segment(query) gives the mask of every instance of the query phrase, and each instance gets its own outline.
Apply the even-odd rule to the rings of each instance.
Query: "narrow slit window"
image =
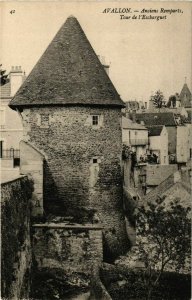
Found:
[[[96,164],[97,163],[97,159],[93,159],[93,164]]]
[[[47,114],[42,114],[41,117],[41,125],[46,126],[50,125],[49,124],[49,115]]]

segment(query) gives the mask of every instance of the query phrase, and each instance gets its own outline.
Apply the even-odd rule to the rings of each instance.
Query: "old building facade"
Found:
[[[146,157],[146,155],[148,147],[148,131],[146,127],[144,125],[136,123],[129,119],[125,117],[122,117],[122,140],[125,145],[129,146],[132,151],[136,153],[136,157],[138,162]]]
[[[148,126],[149,134],[149,150],[154,154],[157,156],[157,163],[161,164],[162,165],[167,165],[169,164],[168,151],[168,133],[165,126],[161,125],[159,126]]]
[[[23,131],[22,122],[20,117],[15,111],[11,110],[8,105],[11,99],[24,81],[25,79],[25,75],[20,66],[12,66],[12,67],[5,84],[1,86],[0,93],[0,101],[1,99],[0,109],[0,155],[2,167],[8,167],[10,168],[14,166],[14,164],[18,164],[19,154],[19,143],[23,136]]]

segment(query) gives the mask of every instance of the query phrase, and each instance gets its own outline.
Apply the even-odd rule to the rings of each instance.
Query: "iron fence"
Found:
[[[18,149],[11,148],[9,149],[4,149],[0,151],[0,158],[8,159],[11,158],[9,159],[14,158],[20,158],[20,150]]]

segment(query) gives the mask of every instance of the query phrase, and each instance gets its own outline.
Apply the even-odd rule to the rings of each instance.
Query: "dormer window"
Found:
[[[92,125],[97,126],[99,125],[99,115],[93,115],[92,118]]]

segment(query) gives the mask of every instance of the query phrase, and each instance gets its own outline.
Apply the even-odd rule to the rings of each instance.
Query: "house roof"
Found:
[[[174,113],[170,112],[156,112],[152,113],[137,113],[136,116],[136,121],[142,121],[144,122],[146,126],[155,125],[176,126],[174,125],[176,125],[175,116],[174,118]]]
[[[172,174],[177,170],[177,165],[171,164],[173,165],[147,165],[146,170],[146,184],[149,186],[157,186]]]
[[[0,97],[1,99],[6,98],[10,98],[11,96],[11,88],[10,81],[0,87]]]
[[[168,177],[155,188],[147,194],[146,194],[144,198],[144,202],[154,202],[156,199],[166,197],[168,201],[169,200],[173,200],[175,198],[180,198],[182,203],[190,205],[191,199],[191,195],[190,178],[187,174],[188,170],[182,174],[182,173],[177,171]],[[176,173],[180,174],[180,179],[175,180],[175,175]]]
[[[191,92],[188,87],[186,83],[183,86],[183,87],[180,94],[181,103],[181,107],[182,106],[186,108],[192,107],[192,96]]]
[[[147,126],[148,130],[148,136],[160,136],[164,126],[163,125],[157,126],[159,125],[155,126],[157,125],[153,126]]]
[[[144,125],[136,123],[135,123],[131,120],[125,117],[122,117],[122,128],[125,129],[130,129],[143,130],[147,130],[147,129]]]
[[[161,109],[161,113],[164,112],[169,112],[173,113],[177,115],[178,114],[183,115],[181,114],[186,114],[186,109],[183,107],[162,107]],[[154,108],[152,109],[148,109],[148,112],[157,113],[159,113],[159,109],[158,108]]]
[[[14,109],[17,107],[43,105],[102,105],[123,107],[125,106],[103,67],[87,38],[79,23],[75,17],[70,16],[62,26],[37,63],[27,78],[10,103],[10,107]]]

